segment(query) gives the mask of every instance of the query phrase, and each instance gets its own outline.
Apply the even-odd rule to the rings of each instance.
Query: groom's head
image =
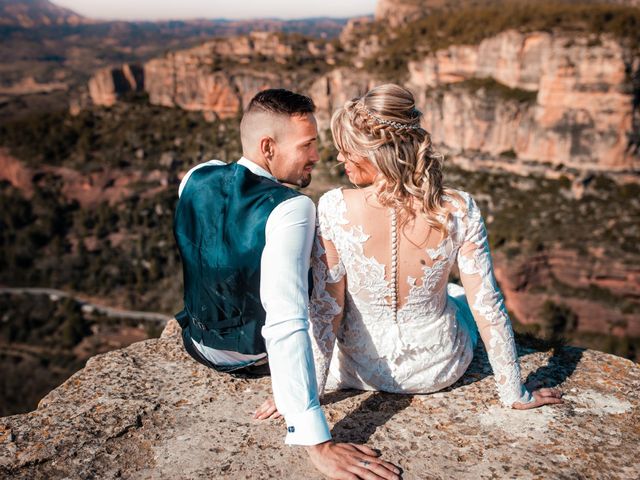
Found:
[[[266,169],[281,182],[305,187],[310,183],[313,166],[319,159],[317,147],[317,125],[314,115],[315,107],[311,98],[283,89],[268,89],[260,92],[252,99],[244,113],[241,123],[241,136],[243,155]]]

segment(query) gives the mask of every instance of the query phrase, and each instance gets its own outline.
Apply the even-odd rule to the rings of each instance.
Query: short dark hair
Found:
[[[288,115],[289,116],[309,114],[315,112],[315,106],[311,98],[285,89],[269,89],[261,91],[253,97],[248,106],[245,113],[257,111]]]

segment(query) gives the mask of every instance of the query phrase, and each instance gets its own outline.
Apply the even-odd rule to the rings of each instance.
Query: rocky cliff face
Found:
[[[511,30],[485,40],[478,45],[455,45],[408,64],[409,76],[406,85],[416,94],[419,106],[425,114],[425,125],[437,143],[454,153],[471,154],[479,152],[495,157],[507,155],[520,161],[556,165],[583,170],[628,171],[640,168],[640,159],[633,139],[638,136],[638,107],[633,106],[638,94],[633,80],[640,70],[640,60],[618,41],[608,37],[594,38],[538,32],[526,34]],[[211,41],[193,49],[173,52],[144,64],[144,80],[122,69],[102,70],[88,84],[93,103],[110,106],[123,92],[138,89],[143,81],[151,103],[207,112],[211,116],[225,118],[235,116],[259,89],[281,86],[310,93],[318,104],[321,127],[326,129],[331,112],[344,101],[382,82],[358,67],[366,56],[376,55],[378,36],[358,38],[357,29],[368,20],[348,24],[342,42],[355,41],[355,68],[339,67],[327,73],[303,67],[310,64],[329,71],[337,53],[331,45],[303,40],[294,41],[274,33],[254,33],[249,36]]]
[[[9,151],[5,148],[0,148],[0,180],[7,181],[17,188],[23,191],[27,197],[31,196],[33,189],[32,178],[34,174],[17,159],[10,155]]]
[[[169,54],[165,58],[151,61],[145,65],[145,77],[150,101],[154,104],[170,107],[178,106],[188,110],[200,110],[213,112],[222,119],[237,114],[241,106],[240,95],[231,78],[224,73],[207,71],[200,66],[198,61],[187,55],[181,54]]]
[[[142,68],[138,65],[132,65],[126,64],[116,68],[111,68],[101,69],[93,75],[88,84],[89,94],[92,100],[96,105],[111,106],[120,98],[127,93],[144,91],[144,77]]]
[[[508,31],[473,46],[452,46],[420,61],[409,62],[410,78],[408,84],[417,94],[424,111],[426,128],[432,132],[435,141],[455,150],[483,151],[495,156],[507,151],[521,160],[560,164],[581,169],[624,170],[639,168],[640,159],[629,151],[628,135],[632,130],[633,102],[629,75],[640,67],[640,60],[632,57],[619,42],[604,37],[597,44],[585,37],[577,38],[540,32],[522,34],[515,31]],[[474,83],[473,79],[491,79],[496,82]]]
[[[381,47],[380,35],[371,32],[378,24],[370,17],[362,17],[352,19],[346,24],[342,31],[339,39],[342,47],[346,52],[350,59],[350,61],[356,68],[361,69],[365,66],[365,60],[369,58],[373,58],[379,51]]]
[[[303,70],[290,69],[292,63],[302,65],[306,62],[332,62],[332,47],[328,44],[308,41],[288,42],[279,33],[255,32],[248,36],[216,40],[189,50],[170,53],[163,58],[152,60],[144,65],[144,78],[151,103],[167,106],[176,106],[189,110],[201,110],[222,118],[231,117],[238,114],[241,110],[258,91],[266,88],[283,86],[293,88],[296,83],[305,82]]]
[[[376,84],[374,80],[370,76],[363,72],[359,72],[349,68],[338,68],[321,77],[314,81],[310,88],[308,93],[314,100],[318,111],[316,115],[321,132],[329,128],[331,115],[336,109],[345,104],[346,101],[364,94]]]
[[[640,337],[640,315],[630,301],[627,309],[623,308],[624,299],[640,298],[640,268],[632,262],[628,264],[621,259],[612,259],[593,252],[589,255],[581,254],[573,250],[553,249],[538,254],[512,259],[506,258],[503,252],[494,252],[496,277],[504,294],[507,308],[523,324],[543,324],[542,314],[543,306],[548,301],[567,306],[576,316],[575,331],[622,337]],[[575,295],[581,289],[584,295]]]
[[[85,368],[44,398],[34,412],[0,419],[0,476],[18,479],[113,478],[185,479],[190,478],[322,478],[311,467],[302,448],[284,446],[285,425],[282,420],[261,422],[251,419],[252,412],[270,395],[270,379],[236,378],[215,372],[194,362],[184,352],[174,320],[161,339],[149,340],[91,359]],[[506,410],[499,405],[486,357],[480,348],[468,372],[453,386],[437,394],[411,396],[352,391],[328,392],[323,405],[335,440],[366,443],[380,449],[384,458],[403,467],[403,479],[438,478],[446,479],[473,478],[634,478],[640,468],[636,447],[639,440],[640,368],[628,360],[588,350],[564,348],[551,352],[520,348],[523,377],[550,386],[559,386],[564,392],[565,404],[526,411]]]
[[[410,22],[420,18],[425,15],[428,8],[432,6],[441,6],[447,2],[436,0],[418,1],[412,0],[378,0],[376,4],[375,16],[375,20],[385,24],[392,28],[396,28]]]

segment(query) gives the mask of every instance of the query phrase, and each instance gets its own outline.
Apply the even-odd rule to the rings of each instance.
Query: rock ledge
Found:
[[[133,478],[145,479],[248,478],[321,478],[310,465],[302,448],[284,446],[284,424],[281,420],[257,422],[250,415],[270,393],[270,379],[243,379],[217,374],[191,360],[183,350],[176,326],[170,324],[161,338],[137,343],[127,348],[92,358],[83,369],[44,398],[34,412],[0,419],[0,478],[41,479]],[[637,446],[640,442],[640,367],[631,361],[595,351],[566,347],[552,353],[520,349],[523,372],[529,380],[545,378],[549,386],[559,385],[565,393],[565,404],[528,411],[503,410],[499,404],[484,352],[478,352],[468,372],[455,386],[437,394],[408,396],[352,391],[329,392],[324,408],[336,440],[367,443],[381,450],[385,458],[403,467],[405,479],[438,478],[638,478],[640,467]]]

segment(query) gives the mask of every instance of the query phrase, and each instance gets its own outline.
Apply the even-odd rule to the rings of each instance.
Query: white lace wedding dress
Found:
[[[310,304],[310,316],[316,373],[320,395],[328,388],[350,388],[401,393],[430,393],[451,385],[462,376],[472,359],[478,331],[485,345],[494,374],[500,400],[507,407],[518,401],[525,403],[533,399],[522,384],[512,329],[501,294],[495,282],[484,223],[477,205],[468,193],[455,190],[444,198],[450,214],[447,223],[449,231],[444,239],[419,216],[405,225],[393,226],[395,214],[392,210],[380,206],[371,190],[335,189],[322,196],[318,206],[318,225],[312,260],[314,288]],[[463,287],[448,283],[449,272],[457,262]]]

